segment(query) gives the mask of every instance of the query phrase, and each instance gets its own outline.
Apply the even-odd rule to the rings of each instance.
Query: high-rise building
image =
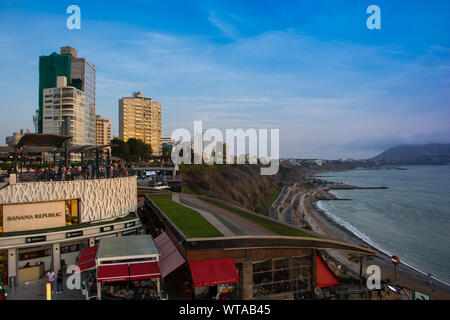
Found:
[[[71,135],[73,137],[71,143],[74,145],[82,145],[91,144],[86,142],[85,125],[85,92],[67,84],[67,78],[63,76],[58,76],[55,88],[44,88],[43,93],[44,98],[43,105],[43,126],[42,124],[43,133]]]
[[[162,136],[162,140],[161,138],[162,144],[162,152],[165,149],[167,149],[168,154],[170,155],[172,150],[173,144],[173,140],[172,142],[171,136]]]
[[[85,100],[83,104],[84,116],[84,123],[85,145],[96,145],[96,130],[95,109],[96,71],[94,65],[84,58],[78,58],[76,49],[67,46],[61,47],[60,54],[54,53],[48,56],[41,56],[39,62],[39,105],[38,118],[38,132],[43,133],[43,111],[44,113],[43,105],[44,101],[43,90],[47,88],[57,88],[56,81],[57,76],[66,76],[67,86],[73,87],[84,92],[85,96]]]
[[[111,124],[110,119],[106,119],[101,116],[102,115],[97,115],[96,118],[96,144],[99,145],[103,145],[110,144],[111,140]]]
[[[13,146],[17,145],[21,138],[25,133],[30,133],[30,132],[27,128],[25,131],[22,129],[20,129],[20,132],[13,132],[12,136],[7,136],[5,139],[6,144],[9,146]]]
[[[72,57],[65,54],[61,55],[54,52],[48,56],[40,56],[39,61],[39,98],[38,121],[38,133],[43,133],[43,103],[44,99],[43,94],[43,90],[46,88],[52,88],[56,87],[56,81],[58,76],[65,76],[69,84],[71,81],[70,74],[71,76],[71,65]]]
[[[119,100],[119,139],[126,141],[131,138],[139,139],[143,141],[147,144],[150,144],[154,155],[161,155],[161,139],[162,135],[161,126],[161,104],[149,98],[142,97],[142,92],[134,92],[132,97],[124,97]]]

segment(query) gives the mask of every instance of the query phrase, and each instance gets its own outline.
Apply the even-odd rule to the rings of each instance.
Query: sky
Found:
[[[0,144],[5,142],[5,137],[22,128],[34,131],[32,117],[38,106],[38,56],[59,52],[60,47],[68,45],[76,48],[80,57],[85,57],[96,66],[96,113],[112,120],[112,134],[118,134],[118,100],[136,91],[161,103],[163,134],[170,135],[176,128],[185,128],[192,132],[194,121],[203,121],[203,128],[234,129],[280,129],[280,156],[284,158],[360,159],[372,157],[392,146],[408,143],[450,143],[450,1],[356,0],[274,1],[191,0],[141,1],[18,1],[0,0]],[[66,28],[67,6],[77,4],[81,11],[81,30]],[[370,16],[366,11],[370,5],[378,5],[381,13],[381,29],[369,30],[365,23]]]

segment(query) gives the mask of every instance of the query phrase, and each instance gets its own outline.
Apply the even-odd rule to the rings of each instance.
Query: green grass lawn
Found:
[[[271,221],[262,217],[257,216],[231,206],[224,204],[223,203],[206,197],[200,196],[199,198],[204,201],[212,204],[216,206],[232,212],[276,234],[283,236],[289,236],[306,237],[316,238],[318,237],[310,234],[294,228],[280,224],[274,221]]]
[[[170,195],[162,194],[164,195],[148,195],[150,198],[167,216],[184,234],[188,238],[222,237],[223,235],[197,212],[175,202],[173,202]]]

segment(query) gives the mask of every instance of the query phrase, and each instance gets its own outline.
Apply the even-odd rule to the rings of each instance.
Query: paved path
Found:
[[[8,295],[7,300],[46,300],[46,281],[43,277],[43,279],[26,282],[17,286],[13,288],[6,287]],[[64,275],[63,289],[63,293],[59,294],[53,293],[52,296],[52,300],[86,300],[84,295],[82,295],[82,291],[77,289],[69,290],[66,285],[66,279],[67,275]]]
[[[215,215],[208,211],[201,208],[197,205],[191,201],[184,199],[184,197],[180,198],[179,194],[172,194],[172,200],[181,204],[184,206],[189,208],[197,212],[201,215],[210,223],[220,232],[225,236],[234,236],[235,234],[234,232],[230,230],[227,226],[218,219],[217,219]]]
[[[227,210],[215,206],[209,203],[203,201],[193,196],[184,194],[179,194],[179,200],[181,204],[188,206],[201,214],[220,231],[221,229],[226,231],[225,236],[257,235],[275,235],[275,234],[256,224],[246,219]],[[222,225],[219,227],[215,226],[217,225]],[[215,219],[211,219],[212,216]]]

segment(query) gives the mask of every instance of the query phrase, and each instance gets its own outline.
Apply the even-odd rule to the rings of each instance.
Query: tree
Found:
[[[146,144],[141,140],[133,138],[129,138],[127,142],[129,149],[130,156],[130,160],[137,162],[141,161],[142,160],[147,160],[151,157],[152,151],[151,146],[147,144]]]
[[[129,161],[130,155],[129,145],[125,142],[124,141],[117,138],[114,138],[111,142],[111,152],[112,156],[118,157],[126,161]]]

